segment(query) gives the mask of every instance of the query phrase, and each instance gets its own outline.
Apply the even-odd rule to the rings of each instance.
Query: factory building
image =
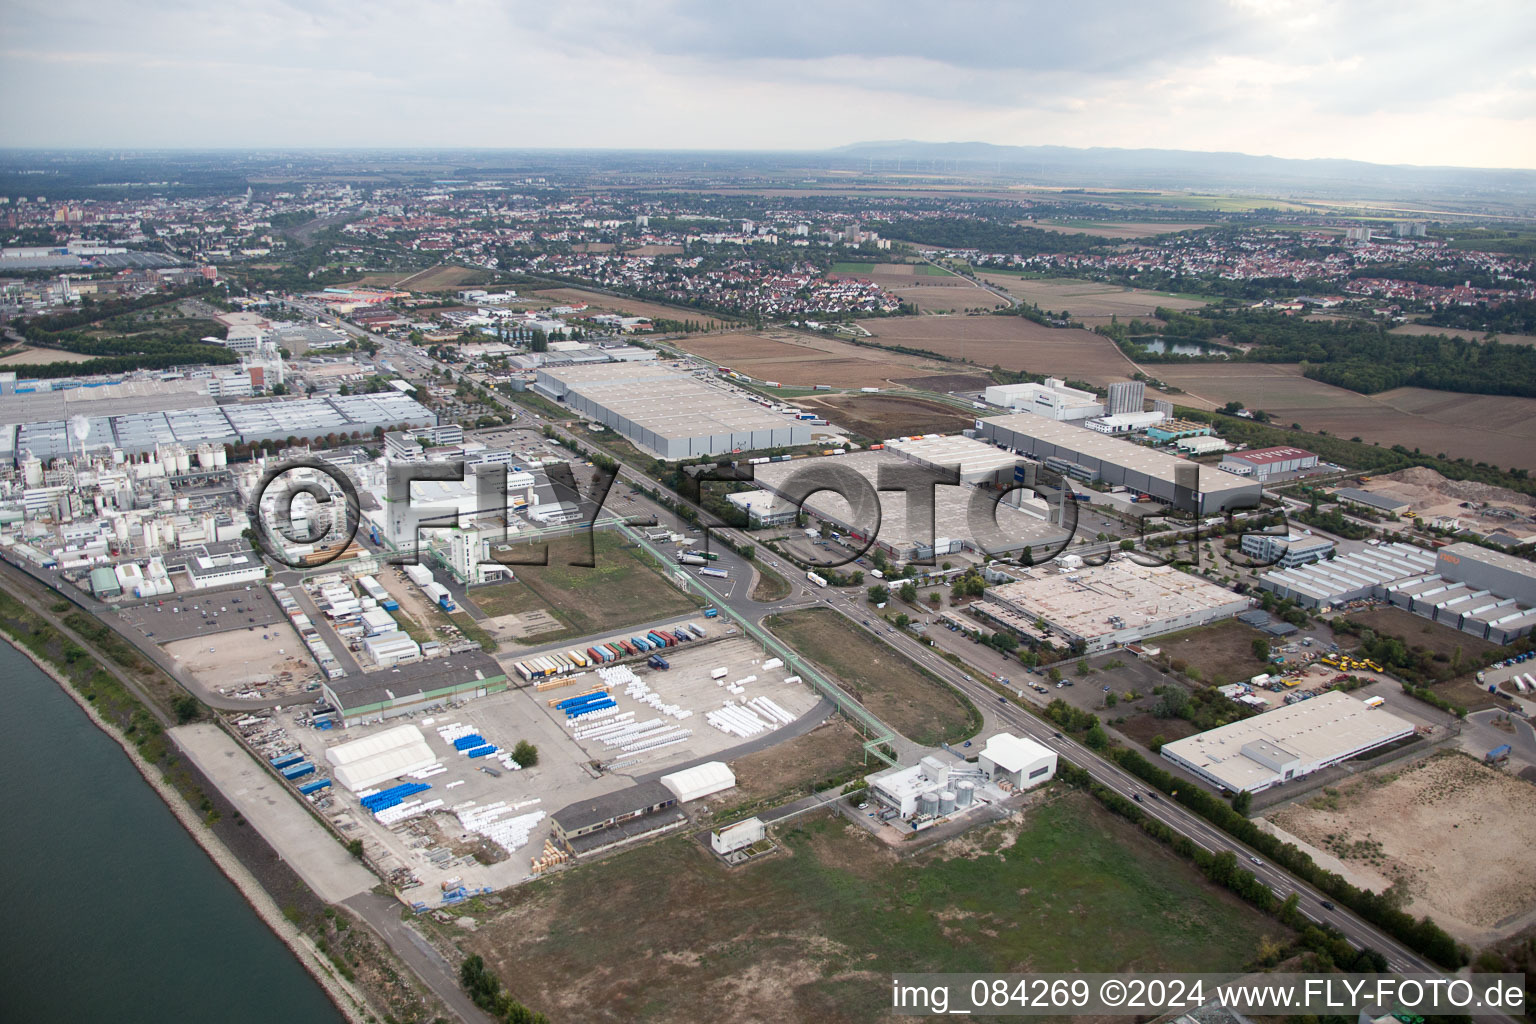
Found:
[[[930,435],[916,437],[902,437],[885,440],[885,449],[913,463],[943,472],[955,471],[961,484],[1004,484],[1013,482],[1015,469],[1023,460],[1009,452],[1000,450],[994,446],[963,435]]]
[[[1160,443],[1168,443],[1186,438],[1211,435],[1215,432],[1210,424],[1189,420],[1169,418],[1147,429],[1148,437]]]
[[[989,739],[978,760],[989,781],[996,783],[1005,782],[1014,789],[1025,789],[1048,782],[1055,774],[1058,760],[1056,752],[1027,737],[1018,737],[1008,733],[999,733]]]
[[[1442,548],[1431,571],[1394,581],[1380,588],[1387,602],[1468,634],[1500,644],[1509,643],[1536,629],[1536,563],[1468,544],[1461,543]]]
[[[1078,560],[1018,571],[1019,581],[990,588],[975,610],[1034,639],[1047,638],[1059,645],[1081,644],[1090,653],[1165,633],[1201,625],[1238,614],[1251,606],[1249,599],[1168,566],[1146,565],[1118,554],[1102,566],[1081,566]],[[1044,632],[1038,636],[1026,624],[1044,622]]]
[[[395,671],[350,674],[322,682],[322,693],[346,726],[387,719],[460,700],[501,692],[507,688],[508,677],[493,658],[477,651],[399,665]]]
[[[1122,486],[1203,515],[1259,506],[1262,484],[1187,461],[1166,453],[1039,416],[1020,414],[976,421],[977,436],[1036,459],[1052,470],[1074,478]],[[1187,476],[1189,487],[1179,482],[1181,472]]]
[[[1322,537],[1311,535],[1310,531],[1283,536],[1249,533],[1243,534],[1240,545],[1242,552],[1267,565],[1288,568],[1319,561],[1327,557],[1335,548],[1334,542]]]
[[[1345,694],[1332,691],[1164,745],[1161,756],[1218,788],[1234,792],[1259,792],[1413,735],[1414,725],[1380,708],[1373,708]]]
[[[1269,571],[1260,577],[1259,586],[1283,599],[1290,598],[1305,608],[1327,609],[1358,600],[1380,596],[1387,585],[1407,578],[1431,574],[1436,560],[1431,553],[1408,544],[1395,543],[1369,547],[1312,564]]]
[[[1123,381],[1109,384],[1106,406],[1107,414],[1111,416],[1142,413],[1145,402],[1145,383],[1141,381]]]
[[[1178,438],[1174,443],[1174,447],[1195,457],[1223,452],[1229,450],[1231,445],[1223,439],[1210,435],[1198,435]],[[1152,429],[1147,433],[1152,437]]]
[[[840,470],[850,470],[863,478],[879,500],[879,522],[858,522],[854,509],[843,495],[830,489],[809,494],[803,505],[806,512],[828,522],[858,543],[873,537],[874,544],[899,562],[923,559],[984,547],[995,556],[1031,547],[1040,551],[1068,540],[1065,530],[1049,521],[1052,510],[1043,499],[1030,498],[1018,505],[1005,501],[994,504],[998,495],[964,485],[936,485],[933,489],[933,517],[931,525],[926,522],[909,521],[906,494],[900,491],[879,491],[881,467],[903,467],[908,461],[892,450],[878,450],[829,457]],[[807,469],[809,459],[753,466],[757,484],[792,505],[787,496]],[[995,525],[972,521],[972,500],[985,505],[987,517],[995,514]]]
[[[568,805],[551,816],[553,838],[577,857],[593,854],[670,829],[686,821],[686,815],[677,808],[677,795],[659,781],[650,781]]]
[[[987,403],[1005,408],[1014,413],[1028,413],[1054,421],[1083,420],[1104,415],[1106,408],[1096,394],[1067,386],[1061,379],[1048,378],[1043,384],[1029,383],[990,386],[984,390],[984,399]]]
[[[1262,482],[1274,479],[1288,479],[1317,467],[1319,458],[1316,454],[1290,446],[1280,446],[1225,454],[1218,468],[1223,471],[1241,476],[1247,476]]]
[[[1528,606],[1536,606],[1536,563],[1516,556],[1480,547],[1470,543],[1461,542],[1449,545],[1438,552],[1436,569],[1441,575],[1468,585],[1511,597]]]
[[[1345,487],[1336,489],[1332,494],[1336,499],[1391,514],[1397,515],[1409,510],[1411,506],[1409,502],[1395,496],[1363,489]]]
[[[669,460],[742,451],[806,445],[811,441],[811,425],[765,408],[704,381],[657,364],[626,362],[539,369],[533,389],[618,432],[641,447]]]

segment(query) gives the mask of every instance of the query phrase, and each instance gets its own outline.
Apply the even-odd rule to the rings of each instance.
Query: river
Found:
[[[102,733],[56,683],[6,643],[0,642],[0,678],[5,710],[0,716],[0,763],[10,800],[4,826],[9,900],[0,941],[0,1017],[14,1021],[112,1021],[116,1024],[217,1021],[227,1024],[336,1024],[344,1019],[315,982],[181,826],[112,739]]]

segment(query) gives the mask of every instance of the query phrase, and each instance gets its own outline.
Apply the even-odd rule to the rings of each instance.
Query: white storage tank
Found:
[[[955,792],[951,790],[944,790],[939,792],[938,797],[938,807],[940,815],[952,813],[955,810],[957,797]]]
[[[968,781],[962,781],[957,784],[956,791],[956,806],[959,808],[964,808],[972,805],[974,799],[975,783]]]
[[[928,792],[920,795],[918,803],[918,811],[922,814],[930,816],[937,816],[940,800],[939,796],[937,792]]]

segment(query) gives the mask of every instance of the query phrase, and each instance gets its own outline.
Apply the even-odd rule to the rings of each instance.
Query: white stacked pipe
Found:
[[[652,750],[682,742],[691,735],[691,730],[683,729],[676,729],[649,737],[626,745],[621,748],[622,752],[631,753]]]
[[[439,799],[428,801],[411,801],[382,810],[375,815],[376,819],[386,825],[391,825],[415,816],[434,810],[443,806],[443,801]]]
[[[616,705],[598,710],[584,713],[574,718],[568,718],[565,723],[568,728],[576,728],[578,722],[583,725],[591,722],[609,718],[622,713]]]
[[[784,663],[781,659],[773,658],[762,663],[762,671],[770,671],[782,667]]]
[[[624,712],[623,714],[599,722],[588,727],[584,727],[573,731],[573,738],[580,739],[601,735],[628,727],[633,724],[635,712]]]
[[[788,724],[794,721],[795,717],[774,702],[771,698],[764,696],[758,696],[749,701],[749,705],[767,715],[771,719],[783,724]]]
[[[421,780],[441,774],[446,773],[448,769],[439,762],[429,766],[428,767],[416,772],[409,773],[409,777],[414,779]]]
[[[756,674],[750,675],[736,681],[736,685],[745,685],[757,681],[758,677]]]

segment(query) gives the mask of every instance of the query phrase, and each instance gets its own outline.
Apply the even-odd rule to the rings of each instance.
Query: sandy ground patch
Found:
[[[253,631],[238,630],[175,641],[163,645],[163,649],[210,686],[231,692],[250,686],[271,686],[299,682],[317,674],[317,670],[293,628],[284,622],[258,627]]]
[[[53,349],[28,347],[24,346],[0,357],[0,365],[35,365],[56,362],[83,362],[97,357],[92,355]]]
[[[1343,860],[1359,873],[1376,876],[1382,888],[1397,883],[1411,898],[1405,909],[1415,915],[1428,913],[1455,935],[1469,941],[1486,941],[1520,926],[1536,906],[1536,877],[1527,869],[1526,854],[1536,840],[1536,791],[1530,783],[1456,753],[1443,753],[1407,767],[1378,770],[1269,815],[1281,828]]]

